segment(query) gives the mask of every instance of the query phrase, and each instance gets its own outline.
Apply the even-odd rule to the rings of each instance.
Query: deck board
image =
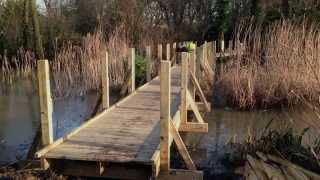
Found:
[[[160,128],[159,124],[160,118],[160,80],[156,77],[147,85],[137,90],[137,92],[110,111],[106,112],[98,119],[56,147],[52,149],[43,156],[44,158],[53,159],[78,160],[89,161],[110,162],[123,163],[127,162],[140,163],[151,163],[153,155],[157,149],[160,143]],[[172,116],[178,111],[180,100],[180,68],[176,67],[172,69],[171,82],[172,103],[171,110]]]

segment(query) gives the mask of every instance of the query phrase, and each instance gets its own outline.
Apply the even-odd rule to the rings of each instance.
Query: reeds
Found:
[[[226,64],[223,72],[218,80],[218,86],[223,89],[224,95],[234,106],[241,108],[268,107],[281,104],[292,105],[299,103],[298,95],[309,101],[319,101],[320,83],[319,84],[320,73],[320,37],[319,30],[312,25],[306,26],[306,23],[300,24],[295,24],[288,22],[281,22],[273,25],[263,33],[261,29],[245,29],[247,33],[241,34],[245,40],[246,48],[243,56],[239,53],[236,57],[232,58]],[[240,47],[235,48],[240,52]],[[244,32],[243,28],[238,32]],[[239,33],[236,38],[239,39],[240,35]]]
[[[73,95],[82,95],[93,90],[99,90],[101,85],[101,61],[106,58],[106,51],[108,51],[109,63],[109,73],[111,86],[118,86],[123,84],[126,78],[127,72],[128,41],[121,31],[115,31],[107,40],[101,31],[100,30],[83,38],[81,45],[75,45],[70,42],[65,44],[55,53],[55,57],[53,60],[49,60],[50,64],[50,78],[52,86],[52,90],[54,98],[58,98]],[[9,86],[16,78],[35,77],[36,59],[33,53],[21,50],[19,50],[16,57],[9,61],[6,56],[0,57],[1,66],[0,67],[0,82],[4,82]]]

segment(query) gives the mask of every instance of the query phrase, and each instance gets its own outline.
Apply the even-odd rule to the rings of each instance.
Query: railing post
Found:
[[[109,77],[108,60],[109,62],[108,52],[105,52],[105,58],[102,58],[101,69],[101,74],[102,92],[102,109],[104,110],[108,109],[110,105],[109,100],[110,102],[109,95]]]
[[[135,91],[135,50],[134,48],[130,48],[129,53],[129,61],[131,64],[131,86],[129,88],[129,92],[131,93]]]
[[[223,40],[221,40],[221,52],[224,52],[225,50],[225,41]]]
[[[181,82],[181,99],[180,112],[181,124],[187,124],[187,99],[188,83],[189,79],[188,78],[188,65],[189,67],[188,58],[188,53],[184,52],[182,54],[182,59]]]
[[[197,47],[196,50],[196,78],[199,79],[201,78],[201,63],[203,60],[204,53],[203,46],[199,46],[201,47]]]
[[[177,58],[176,54],[178,54],[176,52],[177,44],[175,41],[173,44],[172,50],[173,48],[172,56],[173,54],[173,63],[174,65],[177,64]]]
[[[162,51],[162,44],[158,44],[157,49],[157,57],[160,62],[163,60],[162,55],[163,54]]]
[[[40,105],[40,109],[41,115],[40,113],[41,121],[42,145],[45,146],[49,145],[53,143],[53,137],[52,116],[53,108],[52,101],[50,87],[49,66],[48,60],[39,60],[37,64],[38,66],[38,75],[39,91]],[[45,159],[41,159],[41,167],[44,169],[50,168],[48,163]]]
[[[171,61],[170,52],[170,43],[167,43],[166,46],[166,60]]]
[[[147,82],[151,81],[151,46],[147,46],[146,49],[146,78]]]
[[[190,59],[190,72],[193,74],[197,73],[196,72],[196,52],[194,51],[192,51]],[[190,88],[189,86],[190,92],[190,93],[195,101],[195,88],[193,84],[191,82],[190,84]]]
[[[170,90],[171,88],[171,74],[170,70],[171,62],[169,61],[161,61],[160,74],[160,124],[161,128],[160,137],[160,170],[165,171],[169,171],[170,169],[170,146],[169,142],[170,136],[170,126],[171,116],[170,118],[171,94]]]

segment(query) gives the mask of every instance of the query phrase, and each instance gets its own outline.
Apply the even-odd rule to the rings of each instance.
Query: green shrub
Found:
[[[136,81],[137,83],[141,83],[145,81],[146,75],[146,61],[144,57],[138,54],[136,54],[135,59],[135,71]]]

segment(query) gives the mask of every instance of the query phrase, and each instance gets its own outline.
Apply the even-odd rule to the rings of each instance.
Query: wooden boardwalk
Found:
[[[197,170],[179,133],[185,132],[208,133],[208,125],[203,119],[198,107],[202,107],[206,111],[210,111],[210,105],[206,100],[196,76],[196,67],[205,67],[205,63],[200,60],[196,63],[196,56],[182,52],[181,65],[172,67],[170,61],[161,61],[160,76],[155,78],[136,90],[134,86],[131,86],[131,94],[109,108],[108,56],[106,52],[106,58],[102,65],[102,106],[105,110],[64,137],[53,142],[52,135],[52,106],[50,89],[49,70],[48,62],[44,60],[38,62],[38,69],[41,115],[42,141],[45,147],[36,153],[36,157],[41,159],[42,167],[46,169],[49,168],[62,174],[75,176],[98,177],[103,177],[121,179],[184,179],[201,180],[203,175]],[[188,170],[178,170],[170,168],[170,148],[174,141],[178,151],[185,163]],[[130,55],[132,62],[132,82],[134,82],[134,48]],[[194,113],[194,120],[189,120],[187,111]],[[196,93],[202,102],[195,102]],[[151,78],[150,74],[146,76]]]

